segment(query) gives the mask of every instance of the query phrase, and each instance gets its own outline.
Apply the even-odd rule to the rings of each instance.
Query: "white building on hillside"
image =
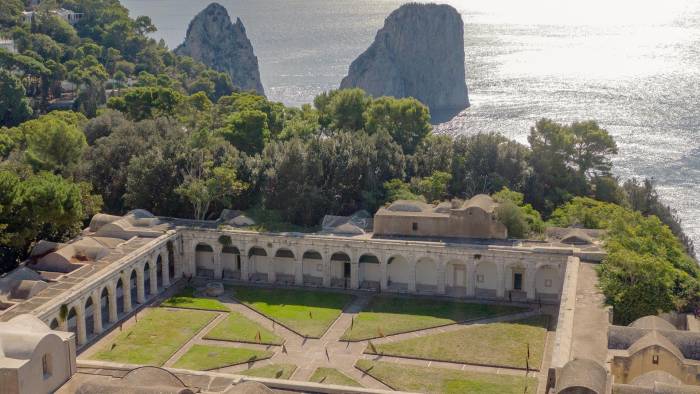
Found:
[[[4,38],[0,38],[0,49],[3,49],[11,53],[17,53],[16,48],[13,40],[11,39]]]

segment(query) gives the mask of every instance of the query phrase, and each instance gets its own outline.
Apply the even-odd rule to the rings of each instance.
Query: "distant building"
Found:
[[[385,208],[380,208],[377,212],[374,219],[374,234],[380,236],[407,236],[437,238],[467,238],[490,239],[507,239],[507,227],[497,219],[495,211],[498,205],[490,196],[481,194],[475,196],[463,203],[442,202],[436,206],[417,201],[398,200]]]
[[[3,49],[11,53],[17,53],[16,48],[13,40],[11,39],[4,38],[0,38],[0,49]]]
[[[68,10],[63,8],[59,8],[59,9],[51,11],[51,13],[60,17],[70,24],[74,25],[83,17],[83,13],[77,13],[71,10]],[[23,11],[23,18],[24,22],[28,23],[32,23],[37,13],[36,11]]]

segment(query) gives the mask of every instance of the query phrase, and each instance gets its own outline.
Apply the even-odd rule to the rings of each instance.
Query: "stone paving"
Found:
[[[403,364],[454,369],[496,374],[525,376],[525,371],[518,369],[472,365],[452,362],[417,360],[409,358],[363,354],[369,341],[348,342],[339,340],[345,331],[351,326],[352,320],[369,302],[374,294],[356,294],[356,298],[348,304],[322,337],[317,339],[307,338],[283,326],[227,295],[219,297],[220,301],[230,309],[274,332],[284,340],[284,346],[267,345],[204,339],[205,334],[226,318],[227,314],[222,312],[167,360],[164,366],[171,366],[195,344],[204,344],[229,347],[238,347],[274,351],[273,358],[211,370],[226,373],[239,373],[246,370],[273,364],[292,364],[297,366],[290,379],[301,381],[308,381],[315,370],[320,367],[335,368],[368,388],[389,389],[386,385],[354,367],[357,360],[362,359],[380,360]],[[406,333],[390,335],[383,338],[371,339],[372,343],[378,344],[463,329],[465,326],[517,320],[542,313],[535,310],[432,328]],[[543,391],[546,377],[547,358],[551,352],[551,332],[549,332],[545,354],[545,361],[540,372],[531,371],[528,376],[537,377],[540,382],[539,386]],[[88,358],[91,351],[99,346],[93,346],[81,355]],[[123,324],[124,328],[133,325],[133,318]],[[111,333],[100,342],[107,341],[116,334]]]

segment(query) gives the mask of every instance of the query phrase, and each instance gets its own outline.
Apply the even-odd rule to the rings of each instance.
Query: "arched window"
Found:
[[[42,365],[43,377],[44,379],[48,379],[52,374],[52,364],[51,355],[47,353],[43,355],[42,360]]]

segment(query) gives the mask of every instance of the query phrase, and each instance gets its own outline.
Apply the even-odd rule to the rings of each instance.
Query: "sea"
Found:
[[[615,136],[620,152],[614,159],[616,175],[622,178],[653,178],[663,200],[677,210],[686,232],[700,245],[700,0],[590,0],[583,2],[552,0],[454,0],[442,2],[452,5],[461,13],[464,22],[465,62],[471,107],[435,126],[436,131],[454,134],[498,132],[524,143],[534,122],[544,116],[560,122],[594,119]],[[259,61],[262,81],[268,98],[292,106],[310,103],[317,94],[338,87],[351,62],[370,45],[386,17],[404,2],[393,0],[219,0],[232,17],[242,19]],[[152,35],[173,49],[183,41],[189,21],[210,2],[199,0],[121,0],[133,16],[148,15],[159,30]]]

